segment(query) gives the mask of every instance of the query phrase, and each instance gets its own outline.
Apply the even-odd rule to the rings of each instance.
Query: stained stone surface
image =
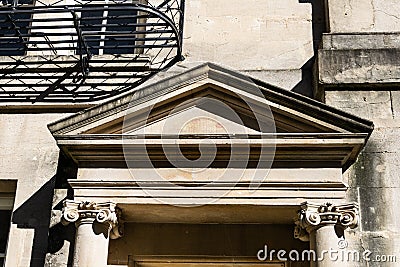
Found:
[[[328,0],[329,6],[330,30],[333,32],[349,32],[353,33],[360,32],[377,32],[400,31],[400,7],[397,0]]]
[[[371,258],[377,255],[396,255],[399,261],[399,252],[398,245],[400,234],[400,225],[398,219],[400,215],[399,206],[400,185],[399,180],[400,154],[399,150],[400,120],[397,112],[398,108],[397,91],[378,91],[367,90],[363,91],[326,91],[325,94],[327,103],[333,106],[346,109],[347,111],[375,122],[375,128],[364,150],[354,165],[344,174],[349,184],[348,201],[354,201],[360,203],[361,219],[361,225],[350,238],[352,244],[358,244],[358,250],[363,252],[366,248],[373,252]],[[397,266],[395,262],[369,262],[369,266]]]

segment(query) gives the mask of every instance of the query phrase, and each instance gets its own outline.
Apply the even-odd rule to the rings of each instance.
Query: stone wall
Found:
[[[59,158],[59,150],[54,139],[47,128],[47,124],[68,114],[0,114],[0,179],[9,180],[18,180],[17,185],[13,215],[9,238],[6,262],[6,267],[27,266],[43,266],[47,247],[51,207]]]
[[[371,90],[361,90],[325,91],[325,103],[356,115],[374,121],[375,129],[362,153],[355,164],[344,174],[350,187],[347,198],[349,202],[358,202],[360,206],[361,223],[358,229],[349,235],[350,245],[360,251],[367,249],[371,250],[374,255],[396,255],[399,261],[400,249],[398,245],[400,241],[400,225],[398,220],[400,213],[398,208],[400,201],[398,197],[400,193],[399,176],[399,166],[400,154],[398,150],[400,131],[400,119],[399,114],[400,104],[398,91],[390,91],[384,90],[376,91],[371,88]],[[370,262],[368,266],[398,266],[394,263]],[[364,261],[357,266],[367,266]]]
[[[400,6],[397,0],[328,0],[329,4],[329,23],[331,32],[392,32],[400,30]]]
[[[350,232],[349,237],[350,246],[360,251],[368,250],[372,251],[372,259],[377,255],[396,255],[398,262],[400,254],[399,244],[400,240],[400,226],[398,219],[400,215],[398,207],[400,203],[398,196],[400,192],[398,171],[400,155],[397,148],[400,133],[399,100],[400,95],[398,91],[399,74],[400,28],[400,6],[398,1],[388,0],[339,0],[329,2],[329,17],[330,33],[324,35],[321,49],[318,54],[317,77],[319,87],[315,95],[328,104],[374,122],[375,129],[362,153],[355,164],[344,174],[350,187],[348,193],[348,201],[358,202],[360,206],[361,224],[357,230]],[[363,261],[354,266],[397,266],[398,263],[380,262],[368,262]]]
[[[251,0],[244,2],[240,0],[192,0],[186,2],[185,15],[183,53],[187,61],[209,61],[238,70],[247,72],[267,82],[290,89],[300,82],[302,77],[301,68],[313,55],[312,10],[311,3],[301,3],[297,0],[285,0],[281,1],[269,0]]]

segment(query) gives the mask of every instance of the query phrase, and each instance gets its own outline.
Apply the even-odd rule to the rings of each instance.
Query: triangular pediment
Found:
[[[191,105],[191,100],[202,98],[210,98],[233,110],[243,117],[243,121],[249,121],[254,118],[254,112],[263,117],[266,109],[271,110],[277,132],[296,133],[326,133],[330,132],[343,133],[369,133],[373,127],[372,123],[357,117],[333,108],[298,94],[269,85],[236,72],[208,63],[196,67],[190,70],[147,86],[117,99],[99,105],[49,125],[51,132],[56,135],[97,134],[105,134],[122,133],[123,122],[126,116],[136,116],[139,124],[140,119],[145,120],[139,116],[146,116],[146,123],[153,123],[152,118],[148,118],[149,111],[156,121],[162,116],[167,116],[184,102],[185,108]]]
[[[350,142],[343,151],[335,150],[337,163],[346,166],[353,161],[373,129],[372,123],[303,96],[262,82],[241,74],[210,63],[206,63],[168,78],[143,87],[126,95],[94,107],[49,125],[49,128],[59,144],[68,153],[72,143],[66,140],[101,140],[103,145],[109,141],[125,135],[142,137],[146,135],[152,136],[165,134],[175,136],[186,135],[213,136],[238,136],[244,134],[248,136],[261,136],[271,134],[287,143],[281,147],[290,145],[289,139],[295,148],[307,143],[317,150],[318,140],[326,144],[330,142],[337,143]]]

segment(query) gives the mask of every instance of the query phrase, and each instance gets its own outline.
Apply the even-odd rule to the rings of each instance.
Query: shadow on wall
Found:
[[[318,79],[314,74],[314,68],[315,62],[317,58],[318,49],[320,45],[322,38],[322,34],[328,31],[326,16],[326,6],[325,1],[321,0],[299,0],[299,3],[311,4],[312,8],[312,28],[313,40],[314,56],[309,59],[301,68],[302,72],[302,80],[291,90],[293,91],[312,98],[314,97],[313,89],[314,85],[314,79]]]
[[[30,261],[30,267],[42,267],[45,265],[46,253],[54,253],[61,249],[60,244],[64,244],[64,239],[71,243],[70,249],[73,249],[74,235],[74,226],[65,227],[58,223],[49,229],[52,210],[61,210],[63,198],[59,203],[53,203],[54,189],[68,189],[67,198],[73,197],[72,191],[66,182],[66,177],[76,177],[77,169],[61,152],[59,158],[57,171],[55,175],[17,209],[13,212],[12,219],[12,223],[16,224],[18,228],[27,229],[34,229],[34,236]],[[69,253],[69,259],[73,253]],[[68,261],[71,262],[70,258]]]
[[[34,236],[32,248],[30,267],[43,266],[46,252],[47,251],[48,235],[50,218],[50,214],[52,203],[53,193],[56,177],[54,176],[35,193],[16,210],[13,212],[12,219],[12,223],[17,224],[17,228],[34,229]]]
[[[323,33],[328,32],[327,15],[327,8],[326,1],[324,0],[299,0],[299,3],[310,4],[311,4],[312,8],[312,28],[313,40],[314,54],[315,56],[317,52],[322,38]]]

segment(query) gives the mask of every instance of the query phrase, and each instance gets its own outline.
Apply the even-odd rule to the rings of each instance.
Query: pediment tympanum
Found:
[[[347,169],[356,159],[372,131],[372,123],[298,94],[278,88],[233,71],[208,63],[147,86],[49,125],[50,130],[61,148],[79,167],[78,179],[70,182],[78,195],[91,195],[90,188],[96,187],[109,188],[118,202],[128,186],[132,188],[128,196],[124,195],[124,202],[144,201],[142,194],[134,188],[138,180],[145,181],[153,169],[171,180],[185,185],[198,186],[211,181],[217,188],[230,180],[223,180],[220,185],[214,181],[222,171],[232,170],[232,177],[238,172],[242,186],[250,183],[252,175],[260,169],[268,169],[268,179],[258,186],[253,198],[234,190],[217,201],[227,204],[232,201],[239,204],[254,203],[254,199],[265,199],[269,204],[281,198],[280,203],[291,205],[305,199],[326,199],[343,198],[347,187],[341,177],[341,172]],[[180,193],[158,190],[160,199],[174,198],[178,195],[202,198],[213,198],[213,190],[184,190]],[[130,177],[126,169],[140,170],[138,177]],[[206,166],[201,165],[202,156],[213,159]],[[202,175],[195,171],[188,173],[184,168],[192,170],[207,169]],[[175,167],[176,162],[183,163],[182,168]],[[102,197],[99,190],[95,197]],[[148,178],[154,184],[157,180]]]

